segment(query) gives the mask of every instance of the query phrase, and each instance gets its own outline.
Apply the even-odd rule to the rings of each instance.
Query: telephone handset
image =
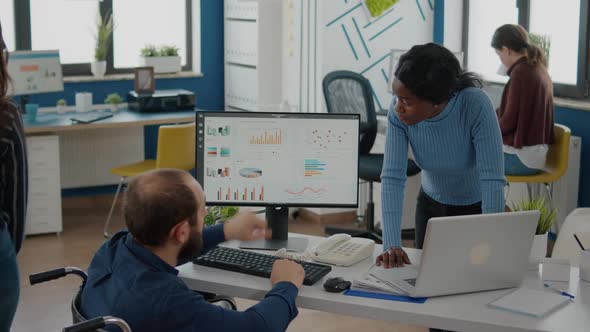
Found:
[[[313,249],[312,250],[312,258],[314,261],[342,266],[350,266],[364,259],[373,253],[375,242],[369,239],[352,237],[347,234],[335,234],[326,239]]]

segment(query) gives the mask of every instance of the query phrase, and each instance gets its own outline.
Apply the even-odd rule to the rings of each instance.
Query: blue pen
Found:
[[[547,283],[544,283],[544,287],[549,289],[561,295],[568,297],[573,300],[574,298],[575,300],[575,296],[572,295],[566,292],[560,290],[556,288],[555,288]]]

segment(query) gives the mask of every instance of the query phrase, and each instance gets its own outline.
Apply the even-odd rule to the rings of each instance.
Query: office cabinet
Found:
[[[28,176],[29,183],[28,202],[25,229],[25,234],[59,233],[63,230],[62,221],[61,196],[59,155],[59,138],[55,135],[50,136],[26,136],[29,172]]]
[[[227,109],[253,111],[273,110],[281,104],[282,62],[282,1],[255,1],[225,0],[224,7],[224,35],[225,43],[224,48],[225,60],[225,104]]]

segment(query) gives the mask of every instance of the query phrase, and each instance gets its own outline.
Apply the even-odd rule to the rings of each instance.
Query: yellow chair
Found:
[[[528,176],[506,176],[508,183],[526,183],[529,197],[532,198],[531,184],[535,183],[540,184],[544,184],[548,194],[551,206],[553,206],[552,201],[553,182],[559,180],[565,173],[568,167],[569,149],[569,144],[571,135],[571,131],[568,127],[555,123],[554,128],[555,142],[549,148],[547,159],[547,164],[550,171]]]
[[[155,160],[147,160],[111,169],[111,173],[121,177],[103,232],[105,237],[109,237],[108,229],[113,211],[116,205],[118,195],[127,177],[134,176],[154,169],[163,168],[172,168],[186,170],[192,170],[195,166],[195,122],[190,124],[174,125],[166,125],[160,126],[158,132],[157,155]]]

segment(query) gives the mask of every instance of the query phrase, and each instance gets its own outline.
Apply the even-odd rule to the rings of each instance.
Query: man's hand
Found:
[[[263,219],[259,218],[253,213],[246,212],[244,213],[239,213],[231,219],[224,223],[224,234],[226,240],[240,240],[245,241],[256,240],[266,238],[270,238],[271,234],[270,230],[267,230],[267,222]]]
[[[392,247],[377,257],[376,262],[376,266],[382,266],[386,269],[397,267],[402,267],[406,264],[411,264],[408,256],[404,250],[400,247]]]
[[[299,264],[293,261],[288,260],[284,259],[279,259],[274,262],[273,267],[270,278],[271,282],[273,286],[277,283],[285,281],[293,283],[297,288],[301,288],[303,281],[305,273],[303,267]]]

